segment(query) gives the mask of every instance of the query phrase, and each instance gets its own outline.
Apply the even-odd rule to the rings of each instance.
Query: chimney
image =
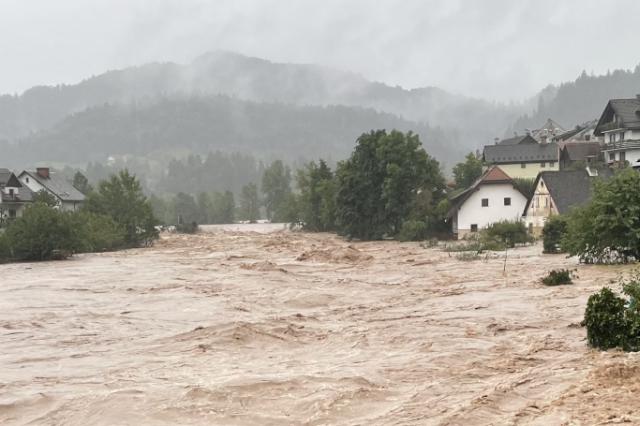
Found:
[[[498,145],[500,140],[497,136],[495,139],[494,137],[494,144],[497,145]]]
[[[43,178],[46,179],[48,179],[50,175],[50,169],[47,167],[38,167],[36,170],[38,175]]]
[[[636,99],[640,100],[640,94],[636,94]]]

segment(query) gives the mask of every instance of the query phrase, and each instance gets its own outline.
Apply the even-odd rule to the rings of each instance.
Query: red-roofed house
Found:
[[[493,166],[486,171],[471,187],[453,197],[451,201],[453,206],[449,212],[449,216],[452,222],[453,233],[459,238],[463,238],[468,235],[488,226],[492,223],[504,220],[517,221],[521,219],[527,200],[526,196],[519,191],[510,177],[498,166]]]

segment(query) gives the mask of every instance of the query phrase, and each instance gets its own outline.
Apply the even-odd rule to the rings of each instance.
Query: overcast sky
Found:
[[[443,0],[437,1],[415,0],[210,0],[0,0],[0,93],[16,93],[38,84],[73,83],[108,70],[153,61],[187,62],[205,51],[224,49],[281,62],[317,63],[357,72],[368,78],[408,88],[436,86],[458,93],[499,100],[518,100],[531,95],[548,84],[574,79],[582,71],[601,73],[618,68],[633,69],[640,61],[640,1],[636,0]]]

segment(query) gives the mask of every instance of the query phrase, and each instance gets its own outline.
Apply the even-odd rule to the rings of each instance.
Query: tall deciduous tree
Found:
[[[291,201],[291,173],[289,168],[283,164],[282,160],[276,160],[270,166],[266,168],[263,174],[261,189],[264,196],[264,204],[268,220],[278,222],[288,220],[289,204]]]
[[[259,203],[257,187],[253,182],[249,184],[245,185],[242,189],[240,201],[240,215],[241,219],[254,223],[256,222],[259,216]]]
[[[93,189],[88,180],[86,176],[79,171],[77,171],[74,176],[73,181],[73,186],[77,189],[82,193],[86,195]]]
[[[305,229],[312,231],[316,231],[323,232],[335,230],[335,200],[336,186],[333,172],[331,170],[324,160],[320,160],[318,164],[314,162],[309,163],[302,169],[298,170],[296,178],[297,186],[300,191],[299,200],[299,218],[302,222]]]
[[[125,233],[125,243],[130,246],[148,245],[159,235],[155,227],[157,220],[153,214],[151,205],[142,191],[139,181],[125,169],[116,175],[112,175],[110,179],[100,182],[96,191],[90,193],[86,200],[85,207],[89,212],[106,215],[113,219]]]
[[[405,134],[395,130],[388,133],[384,130],[377,130],[360,136],[357,141],[357,145],[350,158],[339,165],[337,172],[336,214],[339,232],[348,236],[365,239],[377,239],[387,236],[395,236],[399,231],[403,222],[409,218],[416,205],[417,196],[422,193],[421,204],[427,199],[429,205],[423,209],[425,215],[435,211],[435,206],[444,196],[444,179],[441,173],[438,162],[425,152],[417,135],[410,132]]]
[[[475,153],[470,153],[465,157],[465,161],[455,165],[453,169],[453,173],[457,189],[464,189],[470,187],[482,174],[482,161],[476,157]]]

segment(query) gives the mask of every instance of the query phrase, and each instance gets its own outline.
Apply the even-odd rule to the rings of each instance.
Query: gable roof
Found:
[[[453,205],[449,211],[447,216],[451,217],[456,210],[477,190],[483,185],[488,184],[513,184],[513,180],[498,166],[492,166],[487,170],[468,188],[463,191],[456,194],[452,197],[450,199]],[[514,184],[514,190],[521,193],[522,195],[526,197]]]
[[[553,161],[557,161],[559,157],[559,151],[557,143],[539,144],[537,142],[533,144],[528,143],[513,145],[488,145],[484,147],[483,157],[486,162],[497,164],[502,164],[528,162]]]
[[[586,170],[564,171],[547,171],[539,173],[535,181],[534,188],[538,187],[540,180],[542,180],[547,188],[559,214],[564,214],[570,211],[572,207],[583,205],[591,199],[592,191],[592,186],[594,179],[606,179],[612,175],[611,170],[607,168],[600,171],[598,176],[591,177]],[[527,202],[523,213],[525,216],[533,198],[533,196]]]
[[[594,134],[600,136],[604,131],[618,128],[633,129],[640,129],[640,97],[626,99],[611,99],[607,104],[595,128]],[[614,114],[618,121],[613,122]]]
[[[53,172],[50,173],[48,178],[41,177],[37,172],[24,170],[21,174],[21,176],[25,174],[27,175],[39,183],[52,193],[62,201],[77,202],[81,202],[85,200],[85,196],[68,181],[63,176]]]
[[[521,144],[532,143],[537,144],[538,142],[531,136],[527,134],[528,135],[516,136],[510,138],[504,139],[498,142],[497,145],[517,145]]]
[[[17,187],[19,188],[23,186],[16,177],[13,172],[8,169],[4,168],[0,168],[0,187],[7,187],[5,186],[13,187]]]
[[[555,136],[567,131],[558,123],[550,118],[549,117],[541,128],[532,131],[532,136],[535,140],[540,141],[544,137],[551,139]]]
[[[572,161],[579,161],[583,160],[587,157],[594,156],[596,157],[600,155],[601,149],[601,145],[597,142],[567,142],[562,149],[561,157],[565,157]]]

